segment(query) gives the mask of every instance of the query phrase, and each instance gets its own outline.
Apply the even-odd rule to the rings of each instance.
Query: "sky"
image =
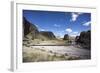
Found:
[[[38,30],[41,31],[52,31],[55,35],[59,37],[63,37],[65,34],[69,34],[71,36],[76,36],[78,35],[83,31],[91,30],[91,13],[73,12],[60,12],[56,11],[58,12],[54,11],[43,11],[27,10],[23,10],[23,16],[31,23],[37,26]]]

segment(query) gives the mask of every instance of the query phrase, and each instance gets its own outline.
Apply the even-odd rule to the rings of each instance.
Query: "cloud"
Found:
[[[42,29],[38,29],[41,31],[45,31],[47,30],[40,28]]]
[[[60,37],[58,38],[63,38],[65,33],[66,32],[62,30],[58,31],[60,30],[57,31],[53,33],[58,37],[56,38]]]
[[[76,21],[76,20],[78,16],[77,14],[73,13],[72,14],[72,21]]]
[[[71,33],[70,32],[70,36],[75,37],[80,35],[80,33],[76,31]]]
[[[79,36],[80,33],[76,31],[74,31],[70,28],[67,28],[66,30],[70,36],[75,37],[75,36]]]
[[[83,26],[89,26],[91,23],[91,21],[89,21],[85,23],[84,22]]]
[[[71,33],[72,31],[72,29],[70,28],[68,28],[64,31],[68,31],[66,32]]]
[[[59,33],[55,33],[58,38],[63,38],[64,36],[64,34],[60,32]]]
[[[79,36],[75,34],[72,34],[69,36],[74,37]]]
[[[72,18],[71,21],[76,21],[79,15],[84,14],[82,13],[77,13],[73,12],[71,15]]]
[[[73,32],[73,34],[78,34],[78,32]]]
[[[38,28],[40,27],[36,24],[34,25]]]
[[[54,24],[55,27],[60,27],[60,25]]]

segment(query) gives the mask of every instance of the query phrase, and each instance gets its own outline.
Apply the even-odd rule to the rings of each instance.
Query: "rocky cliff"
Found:
[[[44,39],[42,40],[49,39],[55,39],[56,38],[54,34],[52,33],[54,32],[48,31],[38,31],[38,29],[35,25],[31,23],[24,17],[23,18],[23,37],[26,38],[34,40],[35,39]]]
[[[40,34],[44,36],[49,39],[55,39],[56,38],[54,34],[52,33],[54,32],[48,31],[40,31]]]
[[[63,40],[69,40],[69,35],[67,34],[65,34]]]
[[[24,37],[26,37],[30,39],[33,39],[37,37],[39,33],[39,32],[36,26],[28,21],[27,20],[24,16],[23,19],[23,33]]]
[[[80,36],[77,36],[75,40],[77,44],[80,44],[83,48],[90,49],[91,49],[91,31],[89,29],[88,31],[84,31],[80,33]]]

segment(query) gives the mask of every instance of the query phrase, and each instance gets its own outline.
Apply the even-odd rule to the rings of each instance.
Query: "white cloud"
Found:
[[[55,27],[60,27],[60,25],[54,24]]]
[[[91,23],[91,21],[89,21],[85,23],[84,22],[83,26],[89,26]]]
[[[72,21],[76,21],[76,20],[78,16],[77,14],[73,13],[72,14]]]
[[[57,38],[63,38],[64,37],[62,33],[56,33]]]
[[[58,37],[56,38],[63,38],[65,33],[64,32],[66,31],[59,31],[59,30],[53,33]]]
[[[84,14],[82,13],[77,13],[73,12],[71,17],[72,17],[71,21],[76,21],[79,15]]]
[[[41,28],[40,31],[46,31],[46,30]]]
[[[73,32],[73,34],[78,34],[78,32]]]
[[[72,31],[72,29],[70,28],[68,28],[64,31],[68,31],[66,32],[71,33]]]
[[[40,27],[36,24],[34,25],[38,28]]]
[[[72,37],[76,37],[78,35],[73,34],[69,35]]]
[[[75,37],[80,35],[80,33],[76,31],[71,33],[70,32],[70,36]]]

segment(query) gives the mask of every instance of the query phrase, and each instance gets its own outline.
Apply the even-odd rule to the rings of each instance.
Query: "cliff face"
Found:
[[[36,26],[33,24],[27,21],[25,17],[23,17],[23,33],[24,37],[26,37],[32,39],[36,38],[37,35],[38,37],[39,32]]]
[[[54,34],[52,32],[48,31],[42,31],[39,33],[49,39],[55,39],[56,38]]]
[[[54,34],[52,33],[54,32],[46,31],[41,31],[39,32],[37,27],[33,24],[28,21],[24,16],[23,18],[23,37],[27,37],[26,38],[34,40],[35,39],[55,39],[56,38]]]
[[[83,48],[90,49],[91,49],[91,31],[89,29],[88,31],[84,31],[80,33],[80,36],[77,36],[75,40],[77,44],[80,44]]]
[[[69,35],[67,34],[65,34],[63,40],[69,40]]]

